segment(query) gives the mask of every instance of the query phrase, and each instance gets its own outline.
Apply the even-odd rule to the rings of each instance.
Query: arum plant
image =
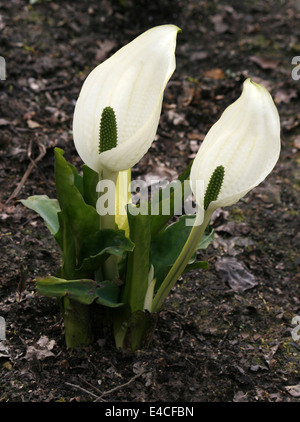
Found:
[[[241,97],[225,111],[220,119],[209,131],[193,163],[180,176],[172,191],[169,186],[137,204],[132,203],[130,195],[131,169],[150,148],[158,127],[165,87],[175,69],[175,50],[178,28],[173,25],[162,25],[145,32],[92,71],[83,84],[74,112],[73,131],[75,146],[84,163],[81,174],[65,160],[63,150],[55,149],[55,178],[57,199],[51,199],[44,195],[30,197],[22,203],[40,213],[62,251],[62,264],[56,275],[37,280],[37,289],[40,294],[58,298],[62,310],[67,348],[88,344],[101,334],[107,323],[112,330],[117,347],[136,349],[147,346],[151,340],[158,314],[165,299],[181,274],[191,269],[208,267],[207,262],[197,261],[197,250],[206,248],[213,239],[213,231],[209,224],[214,209],[235,203],[268,175],[278,159],[280,146],[278,113],[269,93],[262,87],[247,79]],[[170,225],[170,220],[174,216],[178,194],[182,205],[187,196],[184,188],[188,182],[198,205],[197,213],[182,215]],[[158,213],[151,214],[152,209],[158,209]],[[167,203],[169,207],[167,212],[163,212]]]
[[[44,196],[33,196],[21,202],[41,214],[62,250],[62,267],[57,275],[38,280],[37,288],[42,295],[58,297],[62,308],[67,347],[75,347],[92,341],[95,306],[91,315],[92,304],[98,304],[107,308],[123,307],[122,298],[128,294],[122,293],[124,282],[130,278],[125,274],[132,274],[132,285],[148,282],[149,263],[137,265],[139,251],[129,236],[129,226],[126,207],[129,202],[130,169],[140,160],[150,147],[156,133],[161,112],[164,90],[168,81],[175,69],[175,53],[176,39],[179,28],[173,25],[162,25],[145,32],[94,69],[85,80],[75,107],[73,123],[73,132],[75,146],[84,163],[82,175],[64,159],[62,150],[55,149],[55,178],[57,199],[50,199]],[[113,202],[112,212],[100,212],[104,201]],[[134,233],[140,221],[135,221],[131,226],[131,237],[135,238]],[[107,197],[104,190],[112,185],[117,185],[118,192],[108,189]],[[140,244],[140,239],[134,239]]]
[[[164,89],[175,68],[175,57],[174,53],[178,28],[173,25],[163,25],[146,32],[129,44],[121,49],[105,62],[94,69],[85,81],[76,104],[73,123],[74,143],[81,158],[89,167],[98,173],[100,180],[111,180],[115,185],[119,179],[121,193],[123,184],[127,193],[130,180],[130,169],[145,155],[152,143],[156,133],[161,112]],[[102,228],[115,228],[115,224],[122,220],[109,215],[100,217],[100,224]],[[116,210],[116,216],[128,200],[128,196],[124,196]],[[111,274],[117,276],[117,268],[110,263],[107,270]],[[123,218],[123,226],[127,228]]]
[[[281,145],[280,140],[280,121],[276,107],[268,91],[263,87],[247,79],[244,83],[242,96],[225,110],[221,117],[211,128],[207,134],[195,158],[191,169],[190,178],[191,188],[195,196],[196,201],[199,207],[194,225],[189,237],[177,260],[169,272],[153,301],[152,312],[157,311],[190,259],[209,222],[214,211],[218,208],[233,205],[264,180],[274,167],[279,157]]]

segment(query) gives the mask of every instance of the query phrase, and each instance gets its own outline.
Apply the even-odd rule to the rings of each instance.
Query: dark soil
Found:
[[[299,1],[173,0],[132,1],[102,0],[76,1],[39,1],[32,5],[26,0],[0,1],[1,56],[6,59],[7,77],[0,84],[0,157],[0,217],[1,231],[0,314],[6,320],[6,341],[0,342],[0,402],[93,401],[98,397],[107,402],[300,402],[300,343],[292,333],[294,316],[300,316],[299,194],[300,156],[300,81],[292,80],[292,57],[300,55],[300,18]],[[147,29],[162,23],[174,23],[181,28],[177,48],[177,68],[166,90],[162,116],[156,140],[147,155],[133,170],[134,177],[148,177],[152,174],[173,179],[190,163],[210,126],[217,120],[224,108],[240,95],[242,83],[247,76],[267,86],[274,97],[280,113],[282,126],[282,153],[277,166],[268,178],[236,205],[218,212],[214,217],[215,238],[213,244],[198,257],[210,263],[210,270],[192,271],[179,280],[161,311],[151,347],[135,353],[116,350],[110,333],[89,347],[72,351],[65,348],[61,317],[56,300],[38,296],[35,290],[35,277],[54,274],[60,265],[59,251],[41,219],[17,201],[35,193],[55,197],[53,166],[53,147],[58,146],[65,150],[65,157],[80,169],[81,163],[73,144],[71,131],[73,110],[82,83],[89,71],[119,48]],[[244,271],[232,274],[232,264],[244,265]]]

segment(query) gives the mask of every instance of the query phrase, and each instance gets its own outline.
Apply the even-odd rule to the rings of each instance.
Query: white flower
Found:
[[[115,172],[131,168],[143,157],[150,147],[156,134],[161,112],[164,90],[168,81],[175,69],[175,53],[176,39],[179,28],[173,25],[161,25],[147,31],[119,50],[107,60],[95,68],[88,76],[83,85],[75,108],[73,124],[73,133],[75,146],[81,158],[89,167],[98,172],[105,168],[110,171]],[[117,146],[109,150],[99,153],[99,131],[101,115],[105,107],[111,107],[115,112],[117,128]]]
[[[199,207],[204,210],[204,195],[211,177],[215,169],[221,165],[224,169],[224,176],[221,188],[216,199],[211,202],[209,206],[210,210],[234,204],[256,186],[262,182],[273,169],[279,157],[281,145],[280,140],[280,122],[278,112],[270,94],[265,88],[247,79],[244,83],[243,91],[239,99],[228,107],[217,122],[211,127],[198,151],[193,163],[190,176],[191,187]],[[199,181],[203,181],[202,187]]]
[[[280,154],[280,123],[278,113],[271,96],[265,88],[247,79],[244,83],[244,88],[241,97],[226,109],[219,120],[212,127],[207,134],[193,162],[190,175],[190,182],[198,207],[198,211],[190,234],[183,249],[158,290],[152,302],[151,311],[156,313],[160,308],[163,301],[184,270],[195,251],[201,239],[215,209],[234,204],[253,188],[263,181],[275,166]]]

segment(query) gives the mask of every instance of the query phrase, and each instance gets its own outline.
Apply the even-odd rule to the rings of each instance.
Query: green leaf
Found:
[[[118,307],[123,305],[119,300],[120,287],[116,284],[110,281],[104,281],[98,284],[96,281],[88,279],[71,280],[67,280],[51,276],[46,278],[37,280],[37,290],[39,294],[48,297],[62,298],[66,296],[75,301],[88,305],[95,301],[97,303],[110,307]]]
[[[62,249],[65,255],[68,242],[74,242],[75,254],[77,265],[81,265],[80,258],[83,254],[84,245],[88,238],[98,231],[99,225],[99,216],[95,208],[85,202],[82,195],[83,189],[83,183],[79,182],[80,178],[75,176],[75,168],[67,162],[63,156],[63,151],[55,147],[55,180],[58,200],[62,211],[62,218],[60,219],[62,235],[61,235]],[[64,260],[69,259],[70,255],[68,253]]]
[[[77,260],[77,256],[76,251],[75,242],[73,234],[73,230],[65,212],[62,211],[58,213],[59,223],[60,225],[59,238],[55,237],[59,243],[61,247],[62,253],[62,261],[61,276],[67,279],[71,279],[74,278],[74,272]]]
[[[199,269],[209,269],[209,265],[207,261],[199,261],[187,265],[185,268],[183,273],[185,273],[192,270]]]
[[[125,252],[132,251],[134,248],[134,244],[130,239],[126,238],[124,231],[120,230],[103,229],[88,237],[84,243],[82,249],[82,254],[80,257],[81,267],[75,270],[75,277],[82,277],[94,272],[101,266],[110,255],[114,255],[121,258]]]
[[[161,284],[170,268],[174,264],[183,248],[193,227],[190,225],[186,225],[186,221],[195,218],[195,216],[185,215],[179,218],[178,222],[169,225],[164,231],[159,233],[153,240],[151,244],[151,256],[150,261],[154,268],[154,276],[157,280],[155,288],[157,290]],[[196,258],[196,251],[200,249],[206,249],[213,239],[213,231],[209,228],[202,237],[198,245],[192,258],[190,259],[189,264],[192,264]]]
[[[22,204],[28,208],[33,210],[39,214],[44,220],[46,225],[52,234],[55,235],[59,230],[58,212],[60,211],[60,207],[57,199],[51,199],[46,195],[37,195],[26,198],[26,200],[21,200]]]
[[[70,163],[66,161],[67,164],[72,171],[73,172],[74,180],[74,184],[79,191],[82,196],[84,195],[83,177],[83,176],[78,173],[76,167],[74,166]]]
[[[99,181],[99,175],[95,171],[91,169],[86,165],[85,164],[82,166],[83,176],[83,196],[86,203],[96,208],[96,203],[98,199],[98,194],[96,188]]]

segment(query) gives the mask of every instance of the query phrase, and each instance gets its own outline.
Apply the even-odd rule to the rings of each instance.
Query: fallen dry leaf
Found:
[[[178,103],[183,106],[186,107],[190,104],[191,104],[194,99],[198,99],[201,93],[201,87],[200,85],[193,82],[187,81],[183,81],[182,85],[182,92],[178,98]]]
[[[214,80],[225,79],[225,77],[226,77],[224,73],[221,69],[217,68],[213,69],[209,69],[203,72],[203,74],[204,76]]]
[[[43,89],[45,89],[47,81],[43,79],[37,79],[30,77],[27,82],[28,82],[28,85],[32,91],[36,92],[40,92]]]
[[[54,353],[52,352],[51,351],[55,345],[55,340],[51,340],[46,336],[41,336],[37,343],[33,346],[28,346],[27,349],[25,359],[30,360],[36,359],[41,360],[43,360],[48,357],[54,356]]]
[[[300,149],[300,135],[298,135],[294,140],[293,145],[295,148]]]
[[[38,122],[31,120],[27,120],[27,125],[30,129],[34,129],[40,127],[40,124]]]
[[[296,384],[298,385],[288,386],[285,387],[285,388],[291,396],[296,397],[300,397],[300,384]]]
[[[188,123],[183,114],[180,114],[172,110],[170,110],[167,112],[167,116],[170,122],[175,125],[175,126],[180,125],[188,126]]]
[[[5,343],[5,341],[0,341],[0,358],[3,358],[10,357],[9,349],[8,347]]]
[[[192,60],[190,61],[202,60],[206,59],[209,55],[206,51],[197,51],[193,53],[192,52],[190,59]]]
[[[233,257],[223,257],[218,260],[215,267],[222,277],[229,285],[233,290],[239,293],[242,293],[247,290],[252,288],[257,285],[256,279],[253,274],[251,274],[243,264],[237,261],[237,259]]]
[[[275,93],[275,97],[274,99],[277,104],[283,103],[288,104],[293,98],[297,98],[298,94],[297,90],[295,89],[280,89]]]
[[[101,62],[105,60],[110,52],[116,47],[116,41],[107,39],[102,42],[100,41],[97,42],[98,48],[96,51],[96,61],[100,63]]]
[[[257,65],[263,69],[275,69],[278,67],[279,61],[279,60],[271,58],[265,57],[255,56],[251,56],[250,59],[252,61],[257,64]]]
[[[216,32],[221,34],[226,32],[229,28],[228,24],[224,23],[223,18],[224,17],[220,14],[218,14],[211,17],[211,20],[214,25],[214,28]]]
[[[0,126],[10,125],[12,122],[4,118],[0,118]]]
[[[188,139],[195,141],[193,140],[203,141],[205,137],[205,134],[201,133],[197,133],[193,132],[194,133],[188,133],[187,135]]]
[[[262,186],[258,186],[256,189],[256,196],[262,200],[265,203],[273,205],[276,204],[281,204],[281,190],[280,186],[276,185],[268,184],[266,184]]]
[[[217,227],[215,229],[216,232],[225,232],[231,235],[236,236],[241,235],[245,235],[249,234],[250,230],[250,228],[244,223],[239,223],[232,221],[230,221]]]

